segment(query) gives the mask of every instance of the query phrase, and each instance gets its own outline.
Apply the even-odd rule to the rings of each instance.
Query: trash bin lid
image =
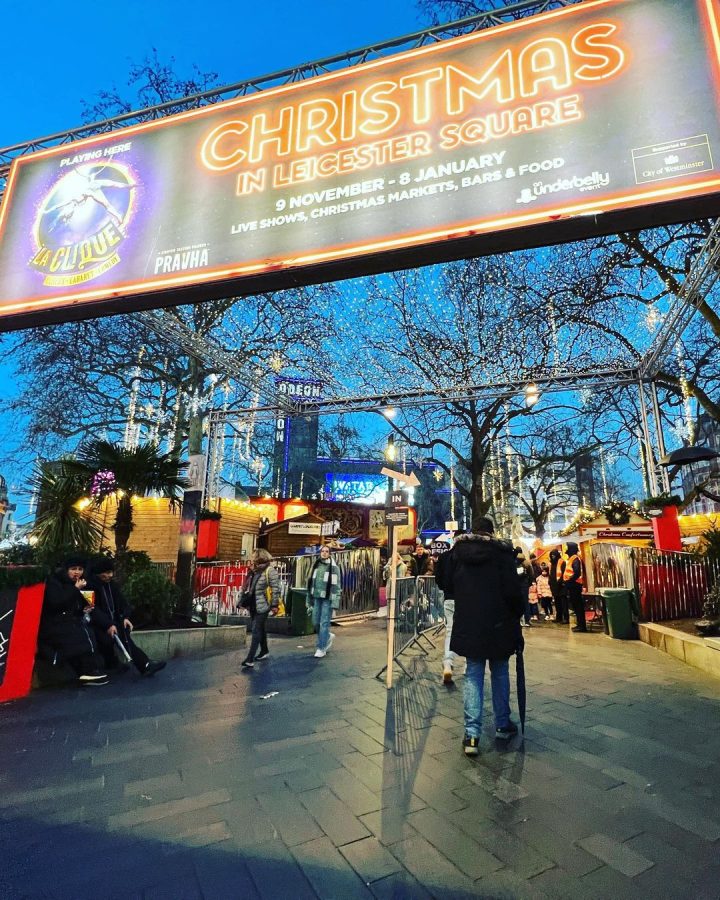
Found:
[[[613,588],[603,587],[596,589],[596,593],[602,597],[606,598],[615,597],[619,598],[634,594],[631,588]]]

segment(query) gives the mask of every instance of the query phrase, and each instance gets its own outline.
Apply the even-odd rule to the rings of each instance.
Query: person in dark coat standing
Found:
[[[90,621],[91,605],[81,592],[87,586],[84,577],[84,560],[79,557],[68,557],[61,568],[46,581],[44,597],[38,636],[38,653],[50,660],[53,664],[67,662],[76,672],[81,683],[89,685],[107,684],[107,675],[101,670],[101,658],[98,654]]]
[[[129,617],[133,611],[117,584],[113,581],[115,564],[111,558],[104,558],[93,565],[93,573],[88,582],[88,588],[94,592],[94,607],[91,614],[91,621],[99,649],[103,656],[108,669],[118,668],[118,662],[115,650],[115,635],[119,638],[132,660],[139,673],[144,676],[151,676],[165,667],[165,661],[151,661],[147,656],[133,641],[131,635],[133,624]]]
[[[463,746],[466,755],[478,755],[481,730],[485,666],[489,661],[496,738],[507,740],[517,733],[519,728],[511,721],[510,702],[509,659],[522,645],[520,619],[525,610],[525,593],[517,572],[513,546],[493,537],[494,527],[492,521],[484,517],[477,517],[473,522],[472,532],[458,537],[448,556],[446,584],[455,600],[455,613],[450,646],[452,651],[468,659],[464,687],[464,709],[465,731]]]
[[[433,574],[433,565],[431,556],[425,547],[421,544],[417,544],[415,552],[410,559],[410,569],[409,573],[411,577],[420,577]]]
[[[524,603],[523,620],[521,624],[526,627],[530,627],[533,613],[529,599],[530,587],[535,581],[535,577],[533,569],[531,565],[526,558],[522,547],[516,546],[513,551],[515,559],[516,571],[520,581],[524,596]]]

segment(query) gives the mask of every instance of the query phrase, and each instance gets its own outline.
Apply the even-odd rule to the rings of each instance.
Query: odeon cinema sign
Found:
[[[640,227],[718,212],[720,137],[720,0],[587,0],[576,5],[297,83],[21,157],[14,162],[0,215],[0,329],[270,288],[462,255],[568,239],[619,227]]]

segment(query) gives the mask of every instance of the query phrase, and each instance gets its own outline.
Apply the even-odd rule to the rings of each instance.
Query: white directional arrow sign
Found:
[[[414,473],[408,475],[404,473],[398,472],[385,467],[381,468],[381,474],[394,479],[399,482],[408,486],[414,487],[420,484],[419,480]]]

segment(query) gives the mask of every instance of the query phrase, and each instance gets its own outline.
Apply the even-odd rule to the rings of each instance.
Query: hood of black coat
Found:
[[[481,566],[498,562],[498,557],[506,557],[513,560],[513,548],[511,544],[488,535],[476,534],[466,534],[457,537],[453,549],[453,554],[457,562],[461,562],[466,565]]]

